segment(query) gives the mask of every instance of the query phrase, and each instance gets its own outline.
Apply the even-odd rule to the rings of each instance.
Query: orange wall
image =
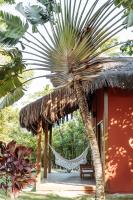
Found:
[[[105,176],[107,183],[107,191],[110,193],[133,193],[133,90],[131,91],[116,89],[109,89],[108,94],[109,115],[108,122],[108,140],[106,148],[107,149],[106,158],[106,168],[105,172],[106,176]]]

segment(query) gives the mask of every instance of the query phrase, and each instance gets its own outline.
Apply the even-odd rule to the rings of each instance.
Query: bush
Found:
[[[0,142],[0,174],[1,180],[0,185],[0,189],[5,190],[6,194],[9,192],[14,194],[20,191],[26,186],[29,184],[33,183],[35,180],[35,179],[32,174],[32,170],[34,169],[34,166],[29,159],[32,152],[32,149],[21,145],[17,145],[15,141],[12,141],[7,144],[1,141]]]

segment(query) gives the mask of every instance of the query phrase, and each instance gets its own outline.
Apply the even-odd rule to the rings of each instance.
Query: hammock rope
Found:
[[[80,165],[80,164],[84,164],[87,163],[87,159],[86,158],[88,151],[88,146],[81,155],[75,158],[70,160],[66,159],[63,157],[57,152],[56,152],[54,148],[49,145],[49,146],[51,149],[55,157],[55,161],[56,165],[60,166],[68,170],[78,169]]]

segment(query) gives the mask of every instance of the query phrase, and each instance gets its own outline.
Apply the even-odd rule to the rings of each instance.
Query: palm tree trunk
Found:
[[[96,138],[96,136],[93,130],[91,119],[89,113],[88,105],[87,103],[86,96],[83,89],[82,84],[82,82],[78,80],[74,80],[74,88],[77,98],[79,106],[80,111],[85,128],[88,139],[90,143],[90,145],[92,152],[92,157],[95,170],[96,186],[96,200],[105,200],[104,185],[103,176],[102,167],[99,150]]]

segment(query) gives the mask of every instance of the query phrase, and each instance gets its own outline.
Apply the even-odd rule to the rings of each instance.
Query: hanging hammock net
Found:
[[[86,158],[88,151],[88,146],[83,153],[79,156],[75,158],[70,160],[66,159],[63,157],[57,152],[49,145],[55,157],[55,161],[56,165],[60,166],[68,170],[78,169],[80,165],[80,164],[84,164],[87,163],[87,159]]]

